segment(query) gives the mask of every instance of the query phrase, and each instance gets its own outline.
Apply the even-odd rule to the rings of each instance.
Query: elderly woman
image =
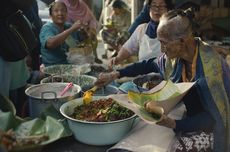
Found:
[[[67,13],[67,9],[66,5],[62,2],[53,2],[49,10],[50,16],[53,22],[47,22],[42,28],[40,34],[41,47],[42,63],[46,66],[48,66],[56,64],[67,64],[67,58],[66,53],[68,50],[68,46],[65,41],[72,33],[78,30],[82,26],[80,22],[75,22],[71,27],[71,24],[66,23]]]
[[[102,61],[98,59],[98,56],[96,50],[98,43],[97,36],[96,38],[98,27],[98,23],[95,17],[92,12],[87,5],[83,0],[56,0],[59,1],[64,2],[67,7],[67,21],[71,23],[73,23],[77,21],[79,21],[83,24],[85,25],[84,28],[85,32],[87,32],[88,36],[89,36],[91,41],[86,43],[89,43],[91,44],[93,48],[93,52],[95,57],[95,62],[100,63],[102,63]],[[87,42],[83,42],[85,43]],[[81,38],[81,35],[80,36]]]
[[[172,151],[189,151],[192,147],[194,151],[217,151],[221,152],[226,151],[230,151],[230,117],[230,107],[229,103],[230,97],[230,70],[224,59],[212,48],[207,44],[200,40],[193,37],[192,22],[188,11],[174,10],[175,11],[170,11],[162,16],[157,30],[157,36],[161,44],[161,49],[164,54],[158,58],[158,64],[153,61],[153,59],[133,64],[128,67],[109,73],[105,73],[100,75],[96,83],[99,86],[103,85],[117,78],[125,76],[135,76],[141,74],[146,74],[152,72],[160,72],[162,76],[165,80],[170,79],[175,83],[180,82],[196,82],[195,86],[194,86],[182,100],[186,107],[187,112],[185,117],[180,120],[174,120],[164,115],[158,124],[171,128],[177,133],[181,132],[181,135],[174,145],[176,145]],[[151,102],[145,108],[149,110]]]
[[[172,9],[173,6],[171,0],[149,0],[148,4],[147,4],[149,8],[150,21],[148,23],[144,23],[138,26],[137,28],[131,36],[121,48],[117,56],[111,59],[109,64],[110,68],[112,65],[120,63],[131,56],[135,54],[138,54],[139,61],[152,58],[161,55],[160,47],[160,43],[156,37],[156,30],[158,25],[159,19],[163,13],[167,12],[168,10]]]

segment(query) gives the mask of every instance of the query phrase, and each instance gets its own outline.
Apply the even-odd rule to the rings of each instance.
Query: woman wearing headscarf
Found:
[[[51,4],[49,9],[49,13],[52,20],[52,22],[48,22],[44,24],[39,35],[41,43],[41,47],[42,63],[46,66],[48,66],[58,64],[68,64],[67,56],[66,53],[68,52],[69,46],[66,40],[74,33],[80,29],[82,25],[80,22],[75,22],[75,23],[71,25],[71,24],[66,22],[67,13],[67,9],[66,5],[62,2],[57,1]]]
[[[84,31],[89,35],[91,42],[88,42],[93,46],[93,50],[95,57],[95,62],[99,63],[103,63],[98,59],[98,56],[96,50],[98,43],[97,36],[98,27],[98,23],[95,17],[92,12],[87,5],[83,0],[56,0],[59,1],[64,2],[67,8],[67,13],[68,11],[67,17],[67,21],[71,23],[73,23],[77,21],[80,21],[84,26]]]

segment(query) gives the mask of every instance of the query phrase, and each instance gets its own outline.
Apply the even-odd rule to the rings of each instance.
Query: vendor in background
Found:
[[[98,60],[97,49],[98,41],[97,39],[98,23],[95,17],[92,12],[87,5],[83,0],[56,0],[59,1],[64,2],[67,8],[67,21],[71,23],[73,23],[77,21],[79,21],[84,25],[85,25],[83,30],[85,30],[89,36],[89,39],[86,40],[91,40],[88,42],[83,42],[85,43],[89,43],[92,45],[96,63],[102,63],[102,62],[99,58]]]
[[[126,3],[121,0],[115,0],[111,2],[110,6],[112,7],[112,11],[110,15],[106,20],[107,20],[107,23],[105,23],[104,27],[100,32],[102,39],[105,45],[106,53],[108,52],[106,51],[114,51],[114,54],[112,55],[116,56],[117,54],[117,52],[123,44],[129,37],[128,29],[131,23],[131,14]]]
[[[47,22],[42,28],[40,34],[41,47],[42,63],[46,66],[48,66],[56,64],[68,64],[66,52],[68,51],[68,46],[65,41],[73,32],[77,31],[83,26],[80,21],[75,22],[73,25],[69,24],[66,22],[67,14],[67,8],[64,2],[54,2],[50,5],[49,12],[50,16],[52,20],[52,22]]]
[[[157,37],[161,44],[161,50],[164,54],[158,58],[158,64],[154,62],[154,59],[144,60],[143,62],[135,63],[122,69],[108,73],[101,73],[98,78],[95,84],[99,87],[105,85],[114,80],[126,76],[136,76],[141,74],[145,74],[153,72],[159,72],[165,80],[171,79],[174,83],[183,82],[196,82],[194,87],[192,87],[182,100],[186,107],[187,112],[185,117],[180,120],[175,120],[163,115],[157,124],[173,129],[175,133],[178,133],[177,139],[170,151],[182,151],[180,152],[189,151],[204,151],[225,152],[230,151],[230,102],[230,70],[225,60],[211,47],[206,43],[202,41],[198,38],[194,38],[193,34],[192,25],[193,25],[191,16],[193,16],[192,11],[174,10],[163,15],[160,19],[157,31]],[[146,101],[148,103],[146,109],[151,111],[151,102]]]
[[[213,9],[211,6],[211,0],[201,0],[199,5],[199,9],[200,10],[196,11],[195,17],[195,21],[197,24],[197,26],[195,28],[195,35],[201,37],[203,41],[204,40],[221,40],[224,34],[224,32],[219,29],[215,28],[212,23],[213,23]]]
[[[173,5],[171,0],[149,0],[147,5],[149,12],[150,20],[148,23],[144,23],[138,26],[134,32],[131,36],[120,49],[117,56],[109,60],[109,66],[111,69],[113,65],[118,64],[129,58],[131,56],[135,54],[138,54],[138,60],[141,61],[147,59],[154,58],[152,57],[157,57],[162,54],[160,48],[161,48],[160,43],[157,38],[156,31],[159,22],[159,18],[160,18],[162,14],[173,8]]]
[[[205,41],[208,40],[218,40],[220,41],[224,35],[224,31],[213,26],[213,9],[211,5],[211,0],[200,0],[198,3],[194,1],[194,2],[191,1],[187,2],[183,2],[177,5],[177,8],[186,9],[190,8],[194,10],[195,11],[194,18],[194,35],[199,37],[203,40]]]

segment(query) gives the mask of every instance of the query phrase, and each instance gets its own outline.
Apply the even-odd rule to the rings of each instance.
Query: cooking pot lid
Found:
[[[92,76],[86,75],[78,75],[62,74],[64,75],[60,75],[50,76],[45,78],[41,80],[41,83],[45,83],[60,82],[74,82],[72,83],[77,84],[81,86],[81,88],[82,88],[87,85],[91,85],[94,84],[97,78]]]
[[[73,96],[80,92],[81,91],[81,87],[80,86],[75,84],[69,89],[67,91],[62,97],[61,94],[61,93],[68,84],[69,83],[43,83],[45,84],[40,84],[32,86],[26,89],[25,93],[30,97],[37,98],[42,99],[40,98],[47,99],[64,98],[66,97]]]

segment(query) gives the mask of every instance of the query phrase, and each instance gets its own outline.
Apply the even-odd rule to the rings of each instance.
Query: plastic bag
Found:
[[[69,52],[66,53],[67,57],[67,60],[69,64],[75,64],[80,65],[88,63],[93,63],[95,58],[95,56],[93,54],[92,47],[90,46],[87,46],[83,47],[77,47],[71,48],[70,47]]]

